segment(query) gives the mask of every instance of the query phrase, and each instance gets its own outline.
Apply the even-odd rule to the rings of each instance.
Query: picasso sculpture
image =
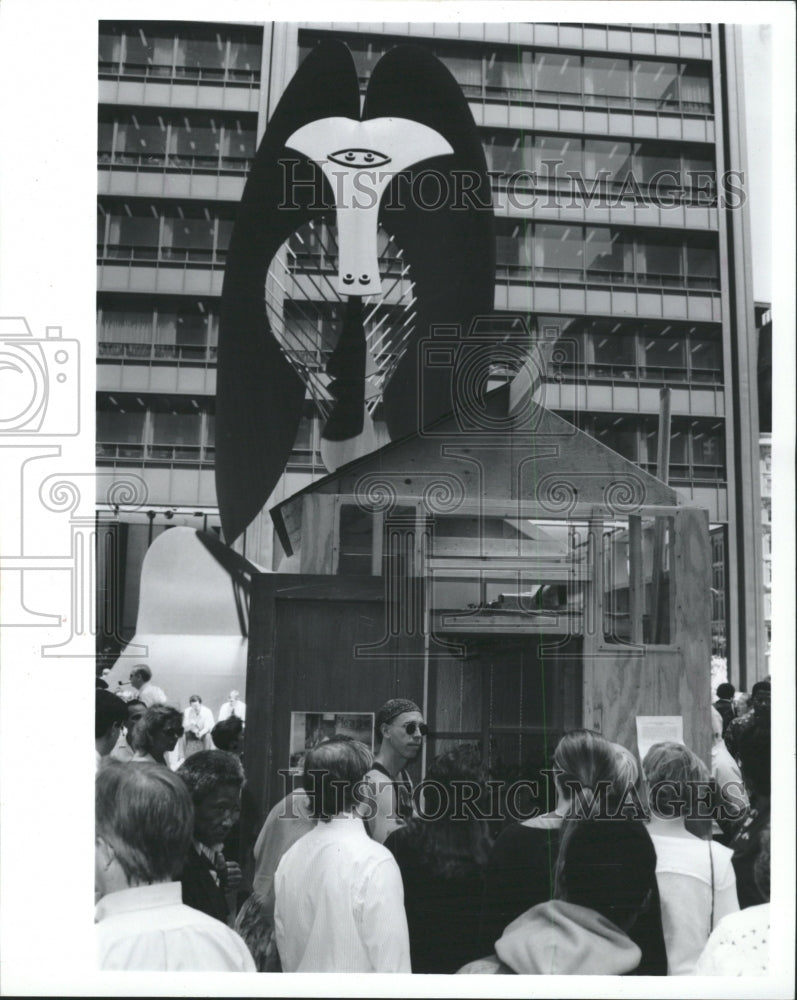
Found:
[[[437,328],[467,332],[475,316],[492,313],[495,269],[494,222],[484,154],[468,104],[450,72],[426,49],[406,44],[388,51],[374,68],[362,101],[355,64],[345,44],[329,40],[318,45],[302,62],[275,109],[256,153],[238,211],[228,253],[221,303],[216,414],[216,483],[224,538],[230,545],[263,508],[284,470],[307,404],[322,416],[321,455],[330,471],[420,428],[450,410],[450,371],[443,365],[421,375],[419,345]]]

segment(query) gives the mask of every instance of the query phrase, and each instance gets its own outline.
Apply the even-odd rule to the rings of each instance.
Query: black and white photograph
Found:
[[[4,995],[789,997],[794,992],[795,7],[781,3],[341,3],[178,2],[3,0],[0,11],[0,671],[0,992]]]
[[[373,750],[374,717],[372,713],[312,712],[295,712],[291,713],[291,722],[289,756],[289,768],[292,773],[301,774],[306,753],[317,744],[334,736],[344,736],[363,743],[368,749]]]

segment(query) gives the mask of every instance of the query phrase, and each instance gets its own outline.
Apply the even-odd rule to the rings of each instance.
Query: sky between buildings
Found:
[[[754,296],[757,301],[772,302],[771,274],[772,260],[772,210],[771,187],[772,153],[772,85],[771,72],[772,58],[771,25],[751,25],[742,27],[748,166],[747,188],[749,193],[752,235]]]

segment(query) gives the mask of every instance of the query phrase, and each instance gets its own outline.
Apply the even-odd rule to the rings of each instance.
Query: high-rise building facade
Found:
[[[707,508],[725,595],[716,622],[736,686],[747,687],[764,671],[755,336],[744,184],[740,49],[734,27],[703,24],[468,24],[310,23],[248,24],[126,21],[100,24],[97,465],[139,475],[147,484],[147,502],[134,510],[98,504],[114,540],[114,557],[99,565],[106,635],[132,636],[141,559],[153,537],[173,524],[219,529],[213,475],[215,362],[225,252],[251,158],[279,97],[303,57],[320,38],[338,37],[350,47],[363,90],[383,51],[407,40],[429,48],[446,64],[462,88],[481,134],[495,197],[497,242],[496,312],[523,317],[535,339],[546,345],[545,404],[650,472],[655,472],[661,387],[671,388],[669,482],[688,500]],[[319,455],[319,421],[309,398],[293,454],[271,502],[282,500],[325,472]],[[313,300],[312,290],[300,301],[286,301],[284,314],[307,324],[310,343],[333,340],[339,317],[333,304]],[[249,558],[276,569],[280,551],[267,529],[247,538]],[[329,263],[321,246],[306,246],[304,266],[322,273]]]

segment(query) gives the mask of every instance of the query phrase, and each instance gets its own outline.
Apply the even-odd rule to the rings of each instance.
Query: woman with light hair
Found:
[[[576,730],[563,735],[554,752],[553,765],[556,802],[552,811],[506,827],[497,838],[486,870],[481,915],[481,942],[485,951],[489,951],[506,926],[531,907],[549,901],[553,896],[556,864],[563,825],[567,817],[576,821],[605,810],[609,815],[617,807],[633,780],[634,768],[618,747],[603,736],[587,730]],[[657,897],[653,902],[646,919],[640,921],[635,931],[643,940],[643,967],[639,974],[664,975],[666,964]]]
[[[673,742],[653,744],[643,760],[643,771],[647,786],[650,815],[649,831],[657,853],[656,875],[660,895],[669,975],[687,975],[693,973],[696,962],[712,931],[721,918],[739,909],[731,851],[720,844],[697,837],[687,829],[686,820],[697,818],[701,802],[705,804],[711,788],[708,768],[687,746]]]
[[[154,763],[169,767],[168,755],[174,751],[178,741],[183,736],[182,713],[172,706],[157,705],[149,708],[137,724],[133,736],[133,746],[135,753],[130,763]]]

